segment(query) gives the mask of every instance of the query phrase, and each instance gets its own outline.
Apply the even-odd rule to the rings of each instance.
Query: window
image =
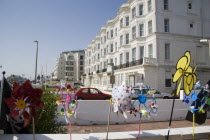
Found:
[[[140,30],[140,36],[144,36],[144,24],[140,24],[139,26]]]
[[[104,36],[104,43],[106,43],[106,36]]]
[[[121,35],[120,38],[120,46],[124,45],[123,44],[123,35]]]
[[[83,71],[83,67],[80,67],[80,71]]]
[[[171,79],[165,79],[165,87],[171,87]]]
[[[143,4],[139,5],[139,15],[142,16],[143,14]]]
[[[110,50],[111,48],[110,52],[113,52],[113,45],[112,43],[110,47],[111,47]]]
[[[132,61],[135,61],[136,59],[136,48],[133,48],[132,51]]]
[[[113,63],[113,59],[110,59],[110,63],[112,64]]]
[[[109,39],[109,32],[107,32],[107,39]]]
[[[98,49],[100,49],[100,43],[98,43]]]
[[[117,42],[115,42],[115,51],[117,51]]]
[[[136,27],[135,25],[132,29],[132,39],[135,39],[136,37]]]
[[[117,36],[117,27],[115,30],[115,36]]]
[[[126,44],[129,44],[129,34],[126,34]]]
[[[129,63],[129,52],[126,52],[126,63]]]
[[[100,54],[98,52],[98,61],[100,58]]]
[[[82,93],[89,93],[88,89],[84,89],[83,88]]]
[[[148,47],[149,51],[148,49],[149,55],[150,56],[148,57],[153,58],[153,47],[151,43]]]
[[[123,63],[123,54],[121,52],[120,57],[120,65],[124,64]]]
[[[115,67],[117,64],[117,58],[115,58]]]
[[[101,57],[103,54],[102,50],[103,51],[101,48]]]
[[[80,60],[83,60],[83,56],[80,56]]]
[[[152,32],[152,21],[149,21],[148,24],[148,34],[151,34]]]
[[[109,51],[108,52],[109,49],[108,44],[107,46],[107,50],[106,48],[108,54]]]
[[[69,71],[73,71],[75,69],[72,67],[66,67],[66,70]]]
[[[74,56],[68,56],[68,60],[74,60]]]
[[[133,20],[136,16],[136,8],[135,6],[132,10],[132,18]]]
[[[141,46],[140,49],[140,59],[144,57],[144,46]]]
[[[188,3],[188,9],[192,9],[192,3]]]
[[[190,28],[193,28],[193,23],[191,23],[190,26]]]
[[[95,89],[90,89],[90,93],[93,94],[99,94],[97,90]]]
[[[68,61],[66,61],[66,65],[74,65],[74,62]]]
[[[80,65],[83,65],[83,61],[80,61]]]
[[[120,28],[124,27],[123,26],[123,19],[121,19],[120,22]]]
[[[148,0],[148,11],[149,13],[152,9],[152,7],[151,0]]]
[[[126,17],[126,26],[129,26],[129,17]]]
[[[168,0],[164,0],[164,10],[168,10],[169,9]]]
[[[113,30],[111,30],[111,38],[113,38]]]
[[[104,55],[106,55],[106,48],[104,48]]]
[[[166,60],[170,60],[170,44],[166,43],[168,44],[165,44],[165,58]]]
[[[164,19],[164,30],[165,32],[169,32],[169,19]]]

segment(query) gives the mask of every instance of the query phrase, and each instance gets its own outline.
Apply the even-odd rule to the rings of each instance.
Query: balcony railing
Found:
[[[130,67],[134,66],[143,65],[156,65],[157,63],[157,59],[155,58],[144,57],[142,58],[141,59],[130,62],[125,63],[117,66],[114,66],[114,70],[116,70]],[[97,70],[94,74],[96,73],[96,74],[104,72],[107,72],[107,68],[105,68],[101,70]],[[94,75],[90,73],[89,73],[89,75]]]

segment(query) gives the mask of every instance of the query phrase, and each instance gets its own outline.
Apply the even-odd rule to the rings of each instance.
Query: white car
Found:
[[[136,94],[143,95],[146,95],[149,89],[145,88],[142,88],[140,91],[140,88],[135,88],[134,86],[133,91],[134,89],[134,93],[137,93],[135,94],[133,94],[132,93],[131,98],[134,99],[138,98],[138,95],[136,95]],[[155,98],[168,99],[173,98],[171,94],[165,93],[161,93],[158,91],[157,91],[153,94],[155,94]],[[152,96],[150,95],[148,95],[147,98],[152,98]]]

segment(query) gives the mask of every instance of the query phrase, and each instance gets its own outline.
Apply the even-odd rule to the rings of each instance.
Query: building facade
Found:
[[[71,83],[81,83],[81,76],[83,75],[84,67],[84,50],[79,50],[81,51],[74,51],[62,52],[59,56],[56,61],[56,64],[53,79],[58,80],[65,80]]]
[[[210,4],[210,0],[139,0],[128,0],[126,4],[125,2],[119,9],[115,18],[108,21],[100,30],[99,34],[92,41],[85,49],[85,66],[83,80],[86,86],[97,87],[104,90],[111,89],[112,85],[110,79],[111,68],[110,63],[114,63],[114,86],[119,86],[122,82],[126,82],[126,85],[134,85],[139,82],[144,82],[145,84],[162,92],[171,93],[175,86],[172,81],[175,70],[176,63],[180,57],[184,55],[185,51],[190,51],[192,56],[192,65],[197,67],[196,73],[202,84],[206,83],[210,78],[210,59],[208,54],[209,48],[207,43],[200,43],[200,39],[204,38],[209,39],[210,35],[210,10],[208,7]]]

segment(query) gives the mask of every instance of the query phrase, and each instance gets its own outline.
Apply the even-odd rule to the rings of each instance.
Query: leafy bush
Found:
[[[38,134],[61,133],[66,133],[67,131],[68,130],[64,128],[66,127],[61,127],[60,123],[59,123],[55,120],[57,119],[59,114],[57,113],[58,105],[56,103],[56,98],[52,93],[48,92],[44,92],[42,96],[42,100],[44,103],[44,107],[37,110],[38,115],[38,119],[36,120],[35,121],[35,133]],[[32,120],[30,126],[31,133],[32,131]]]

